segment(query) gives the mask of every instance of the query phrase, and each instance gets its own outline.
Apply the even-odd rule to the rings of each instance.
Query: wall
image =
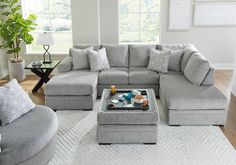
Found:
[[[3,78],[8,75],[8,55],[7,55],[5,50],[0,49],[0,79]]]
[[[99,10],[100,12],[99,4],[99,0],[71,0],[72,10],[72,20],[73,38],[73,42],[76,43],[91,44],[100,42],[100,27]]]
[[[236,27],[192,27],[192,29],[188,32],[171,32],[167,30],[168,28],[168,0],[162,0],[161,27],[161,42],[164,43],[191,43],[195,44],[197,48],[201,51],[203,55],[207,57],[210,61],[212,63],[217,67],[222,68],[231,68],[235,65],[233,65],[234,59],[234,55],[236,48]]]
[[[215,67],[220,68],[232,68],[234,59],[234,53],[236,49],[236,27],[194,27],[188,32],[172,32],[167,30],[168,20],[168,0],[162,0],[161,17],[161,35],[160,39],[161,43],[191,43],[195,44],[198,49],[206,56]],[[72,6],[72,15],[73,37],[73,42],[86,44],[87,43],[109,43],[113,44],[118,43],[119,39],[118,18],[118,0],[71,0]],[[35,55],[27,55],[22,57],[26,58],[26,63],[30,62],[35,59]],[[63,59],[65,55],[62,56],[58,55],[53,55],[53,59]],[[39,58],[42,58],[42,55],[38,55]]]
[[[101,39],[101,43],[108,44],[115,44],[119,43],[119,31],[118,12],[118,0],[100,0],[100,25]]]

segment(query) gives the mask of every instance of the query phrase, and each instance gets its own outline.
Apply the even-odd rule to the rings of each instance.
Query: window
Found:
[[[43,50],[42,46],[36,44],[38,32],[48,31],[52,31],[53,33],[54,41],[54,45],[50,47],[51,52],[68,52],[68,49],[71,47],[72,43],[72,33],[71,12],[71,7],[70,0],[35,0],[37,1],[31,0],[22,0],[23,12],[25,16],[28,16],[29,14],[33,14],[37,15],[37,19],[36,23],[38,24],[35,31],[32,32],[34,39],[33,43],[31,45],[27,45],[27,53],[42,52],[43,52]]]
[[[155,43],[159,42],[160,26],[160,0],[119,0],[119,37],[120,43]]]

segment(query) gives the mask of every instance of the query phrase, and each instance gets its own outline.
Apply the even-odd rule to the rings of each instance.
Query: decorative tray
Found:
[[[133,101],[134,97],[131,93],[133,92],[130,90],[116,90],[116,94],[111,94],[111,90],[110,92],[109,90],[110,94],[109,93],[106,99],[107,106],[106,104],[107,110],[138,110],[147,111],[149,109],[149,105],[145,106],[141,103],[136,103]],[[142,96],[148,100],[148,94],[147,90],[137,90],[143,93]],[[131,95],[131,99],[125,99],[127,95]],[[117,100],[119,102],[115,103],[113,102],[113,100]]]

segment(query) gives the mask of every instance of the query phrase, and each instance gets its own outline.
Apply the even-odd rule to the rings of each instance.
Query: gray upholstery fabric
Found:
[[[63,96],[45,96],[45,105],[55,110],[92,110],[97,96],[97,92],[95,88],[94,90],[94,92],[92,95],[78,96],[71,96],[67,95]]]
[[[162,51],[151,49],[150,52],[150,58],[149,63],[147,67],[150,71],[151,70],[163,73],[168,73],[168,67],[169,59],[171,51],[167,50],[169,51]]]
[[[107,56],[109,63],[111,67],[128,67],[128,56],[129,58],[128,49],[128,45],[122,45],[105,44],[101,46],[105,48],[106,48]]]
[[[25,91],[18,83],[16,79],[12,79],[11,81],[4,85],[5,86],[7,90],[5,92],[3,101],[2,106],[0,110],[0,117],[1,125],[5,125],[10,123],[19,118],[23,115],[25,114],[35,107],[35,105],[32,101],[29,96]]]
[[[73,45],[73,48],[80,49],[84,49],[89,47],[93,47],[94,50],[97,51],[101,48],[101,45],[99,44],[77,44]]]
[[[68,72],[72,70],[72,57],[68,56],[66,56],[61,62],[58,66],[58,71],[59,73]]]
[[[132,67],[147,67],[149,60],[150,53],[150,49],[156,49],[156,45],[129,45],[130,58],[129,59],[129,66]]]
[[[185,75],[167,75],[161,74],[160,77],[160,85],[161,93],[163,94],[161,99],[165,99],[167,104],[167,108],[170,109],[176,110],[181,109],[191,110],[212,109],[225,109],[227,104],[227,99],[216,87],[212,86],[200,86],[192,84],[183,76]]]
[[[160,44],[160,50],[168,49],[173,50],[178,50],[183,49],[187,46],[191,44]]]
[[[206,109],[202,110],[196,109],[198,110],[190,109],[180,109],[176,110],[169,110],[169,125],[210,125],[224,125],[225,123],[226,117],[225,119],[226,113],[225,109]]]
[[[90,65],[91,72],[92,71],[99,71],[107,69],[110,69],[110,67],[107,57],[105,48],[102,48],[97,51],[89,50],[88,53],[88,57]]]
[[[98,80],[99,84],[112,84],[110,85],[119,84],[128,84],[128,68],[124,68],[114,67],[116,68],[111,68],[107,70],[104,70],[99,73]]]
[[[181,49],[179,50],[172,50],[169,58],[168,69],[175,71],[180,71],[181,69],[181,63],[183,54],[183,50]]]
[[[48,163],[52,157],[56,149],[57,137],[57,135],[55,135],[49,143],[39,152],[33,156],[31,158],[24,161],[16,165],[44,165],[48,164]]]
[[[210,64],[209,61],[200,54],[194,53],[189,60],[186,67],[185,66],[184,74],[187,79],[192,83],[197,85],[201,85],[208,72],[210,68]]]
[[[72,69],[75,70],[84,69],[88,69],[90,68],[88,56],[88,52],[89,50],[93,50],[93,47],[89,47],[85,49],[78,49],[72,48],[70,49],[70,53],[72,56]]]
[[[138,85],[146,84],[144,85],[149,84],[147,85],[152,84],[158,84],[159,80],[159,74],[156,72],[148,69],[144,67],[133,67],[129,68],[129,84],[140,84]]]
[[[97,117],[99,125],[100,124],[106,124],[110,125],[115,124],[141,124],[139,125],[146,124],[157,124],[158,119],[158,115],[157,112],[153,113],[148,112],[144,113],[146,112],[121,112],[119,113],[110,111],[112,112],[108,113],[99,112]]]
[[[49,82],[45,85],[45,95],[76,95],[80,96],[87,95],[91,95],[93,94],[93,90],[96,88],[98,79],[98,73],[96,72],[92,72],[88,70],[81,70],[77,71],[73,71],[59,74],[60,75],[53,76]]]
[[[184,70],[189,60],[193,53],[195,53],[199,52],[194,45],[190,44],[186,46],[183,51],[184,51],[184,52],[182,59],[181,66],[181,70],[184,74]]]
[[[156,96],[160,95],[159,94],[159,85],[157,84],[148,85],[140,84],[141,85],[135,84],[124,84],[122,85],[116,85],[116,88],[119,89],[153,89],[155,92]],[[98,96],[101,96],[104,89],[110,89],[111,85],[98,84],[97,88]]]
[[[152,143],[156,143],[157,141],[158,130],[157,129],[157,125],[98,125],[97,132],[97,140],[99,144],[106,143]]]
[[[202,86],[207,85],[209,86],[210,85],[214,85],[214,68],[210,68],[210,70],[208,72],[201,85],[204,85]]]
[[[43,150],[46,146],[50,144],[51,140],[55,137],[57,130],[58,126],[57,117],[53,111],[47,107],[39,105],[26,114],[12,123],[5,126],[0,127],[0,131],[2,135],[2,144],[1,142],[2,151],[0,154],[0,165],[12,165],[19,164],[30,159]],[[42,163],[49,157],[42,157]],[[49,155],[51,156],[52,153],[48,152]],[[47,152],[48,150],[44,151]],[[34,163],[37,164],[37,162]]]

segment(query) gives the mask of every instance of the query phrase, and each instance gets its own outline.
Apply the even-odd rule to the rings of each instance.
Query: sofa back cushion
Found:
[[[160,44],[160,46],[159,46],[161,50],[165,49],[176,50],[183,49],[188,45],[190,44]]]
[[[192,54],[196,53],[200,53],[199,52],[194,45],[190,44],[189,44],[182,50],[184,51],[181,63],[181,72],[184,73],[185,68],[189,60],[192,55]]]
[[[72,48],[70,49],[70,53],[72,57],[72,68],[73,70],[84,69],[88,69],[90,68],[88,56],[88,52],[89,50],[93,50],[93,47],[87,47],[89,48],[82,49],[78,49]]]
[[[128,45],[117,45],[109,44],[105,44],[101,46],[105,48],[106,48],[107,57],[110,65],[112,67],[128,67],[128,55],[129,57],[128,49]]]
[[[130,67],[147,67],[148,63],[149,63],[150,51],[152,49],[156,49],[156,45],[129,45],[129,51],[130,55],[129,64]]]
[[[72,46],[74,47],[72,48],[79,49],[85,49],[89,47],[93,47],[94,50],[97,51],[101,48],[101,44],[76,44]]]
[[[187,79],[192,83],[197,85],[201,85],[203,81],[208,73],[210,68],[210,64],[208,60],[199,53],[194,53],[190,58],[188,62],[186,68],[185,66],[184,74]]]

